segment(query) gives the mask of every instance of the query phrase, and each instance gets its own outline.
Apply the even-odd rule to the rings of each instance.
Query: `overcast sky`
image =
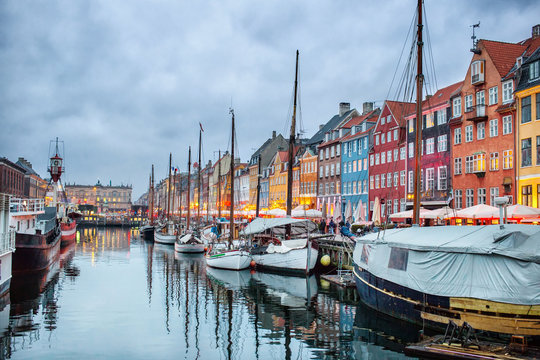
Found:
[[[230,138],[230,105],[235,109],[240,156],[244,162],[276,130],[287,136],[294,77],[295,50],[300,49],[300,99],[303,130],[308,138],[337,112],[339,102],[346,101],[360,110],[364,101],[374,101],[380,105],[386,97],[415,11],[416,0],[374,1],[347,0],[317,1],[238,1],[123,0],[53,1],[0,0],[0,155],[14,161],[24,156],[44,178],[50,140],[58,137],[65,142],[66,173],[63,181],[94,185],[96,181],[133,184],[134,200],[146,191],[151,164],[155,164],[157,178],[166,176],[169,152],[173,152],[173,163],[183,170],[187,169],[187,146],[197,147],[199,122],[204,126],[203,143],[204,160],[215,159],[214,151],[226,149]],[[540,13],[540,1],[456,0],[448,1],[428,0],[425,5],[438,88],[463,80],[471,57],[471,24],[481,21],[478,38],[514,42],[529,38]]]

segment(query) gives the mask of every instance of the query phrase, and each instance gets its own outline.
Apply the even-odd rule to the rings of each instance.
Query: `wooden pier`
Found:
[[[322,236],[316,239],[319,245],[320,256],[329,255],[331,260],[331,264],[339,269],[352,270],[353,268],[353,257],[354,243],[355,242],[338,234],[332,237]]]

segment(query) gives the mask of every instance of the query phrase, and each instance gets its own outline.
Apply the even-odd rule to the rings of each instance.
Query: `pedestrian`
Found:
[[[329,233],[331,234],[335,234],[336,224],[334,221],[333,217],[331,217],[330,222],[328,226],[329,226]]]
[[[324,219],[321,219],[319,226],[319,230],[321,234],[325,234],[326,228],[326,219],[322,218]]]

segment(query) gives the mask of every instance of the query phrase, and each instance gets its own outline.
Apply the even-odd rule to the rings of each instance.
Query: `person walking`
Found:
[[[321,220],[319,226],[319,230],[321,234],[325,234],[326,228],[326,219],[324,218],[322,219]]]

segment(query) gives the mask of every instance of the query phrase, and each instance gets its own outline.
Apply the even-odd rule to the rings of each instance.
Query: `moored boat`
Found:
[[[154,236],[155,226],[148,224],[146,224],[139,228],[139,230],[145,240],[154,240]]]
[[[12,274],[12,255],[15,248],[15,230],[9,227],[10,197],[10,195],[1,193],[0,196],[0,275],[1,273],[0,282],[0,298],[9,291]]]
[[[154,241],[157,243],[171,245],[175,244],[175,242],[177,238],[177,236],[174,224],[170,220],[166,225],[160,228],[155,228],[154,233]]]
[[[245,250],[228,250],[215,253],[211,253],[206,256],[206,262],[209,267],[230,270],[238,270],[247,269],[250,265],[252,258],[250,252]]]
[[[70,219],[65,221],[60,222],[61,234],[61,245],[64,246],[71,242],[75,242],[76,238],[77,223],[74,219]]]
[[[206,245],[203,242],[195,233],[187,233],[181,237],[174,243],[176,252],[185,253],[204,253]]]

